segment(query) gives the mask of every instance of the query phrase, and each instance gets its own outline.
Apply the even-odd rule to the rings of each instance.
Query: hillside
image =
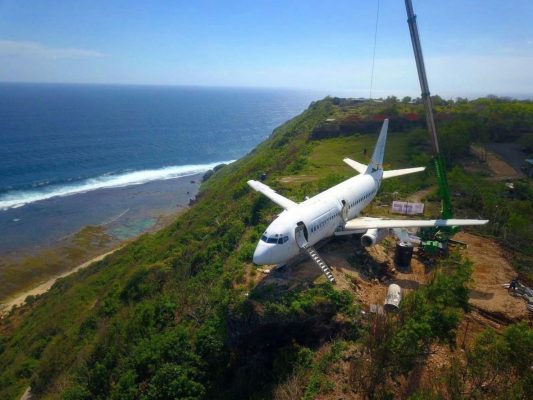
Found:
[[[326,98],[275,130],[270,138],[241,160],[217,170],[204,184],[194,205],[166,229],[146,235],[90,267],[57,282],[51,289],[0,321],[0,399],[16,399],[31,385],[32,399],[100,399],[307,398],[351,398],[451,396],[452,391],[475,398],[494,398],[512,394],[517,398],[531,397],[533,330],[524,322],[482,333],[466,353],[456,352],[458,328],[470,310],[468,284],[472,276],[472,264],[456,251],[434,268],[427,281],[407,296],[397,317],[364,317],[363,303],[348,286],[331,286],[319,275],[275,283],[268,281],[250,261],[260,235],[279,209],[247,187],[246,181],[267,173],[267,184],[298,201],[341,180],[353,173],[341,161],[344,155],[363,161],[365,150],[372,147],[380,120],[391,117],[391,135],[385,160],[395,168],[429,164],[427,135],[423,130],[423,107],[389,98],[382,103],[357,103],[347,100]],[[488,180],[490,173],[469,154],[471,142],[483,143],[522,140],[533,132],[533,103],[482,99],[475,101],[437,102],[441,140],[448,164],[457,215],[482,216],[492,220],[481,232],[511,251],[510,260],[527,281],[533,274],[533,187],[527,179],[516,181],[512,194],[502,182]],[[378,204],[389,204],[394,192],[403,197],[423,189],[429,193],[429,214],[438,212],[431,172],[407,179],[386,181],[371,212],[382,212]],[[435,346],[452,351],[439,372],[440,381],[429,389],[423,380],[416,380]],[[493,378],[487,387],[480,387],[484,375]]]

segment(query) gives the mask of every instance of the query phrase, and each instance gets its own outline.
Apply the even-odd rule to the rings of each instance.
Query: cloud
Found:
[[[84,58],[104,57],[103,53],[97,51],[77,48],[60,48],[48,47],[39,43],[27,41],[0,40],[0,56],[39,57],[37,58],[53,59]]]

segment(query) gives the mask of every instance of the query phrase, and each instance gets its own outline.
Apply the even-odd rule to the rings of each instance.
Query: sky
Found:
[[[313,90],[332,95],[368,96],[370,92],[376,16],[378,21],[372,96],[418,96],[420,92],[403,0],[378,0],[371,0],[293,0],[247,1],[219,0],[77,1],[0,0],[0,82],[26,82],[182,85],[294,88]],[[533,95],[533,0],[413,0],[431,92],[446,97],[468,96],[472,97],[490,94],[520,97]]]

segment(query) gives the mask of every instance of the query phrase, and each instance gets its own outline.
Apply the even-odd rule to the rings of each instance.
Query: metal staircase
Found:
[[[322,271],[330,283],[335,283],[335,278],[334,278],[330,269],[323,259],[320,256],[313,246],[310,246],[306,245],[301,248],[306,251],[311,258]]]

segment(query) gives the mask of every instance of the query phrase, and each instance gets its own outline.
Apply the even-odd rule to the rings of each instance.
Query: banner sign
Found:
[[[417,203],[398,201],[393,201],[391,208],[391,212],[394,213],[413,215],[418,214],[423,214],[424,210],[424,203]]]

